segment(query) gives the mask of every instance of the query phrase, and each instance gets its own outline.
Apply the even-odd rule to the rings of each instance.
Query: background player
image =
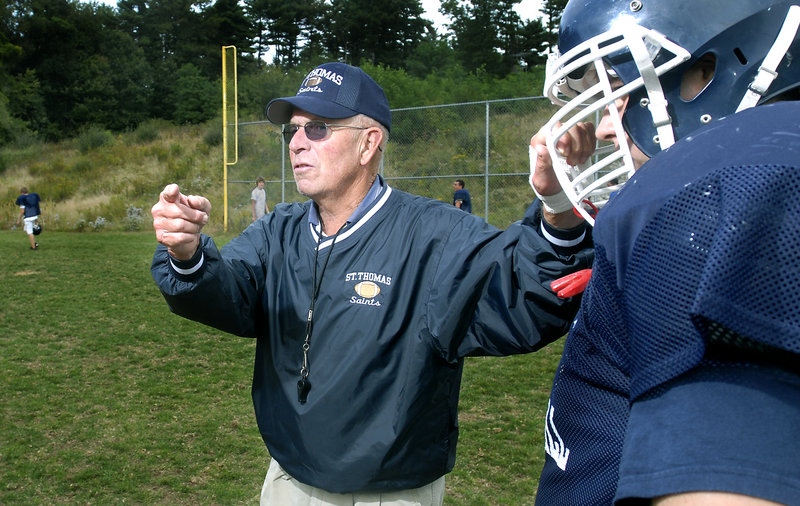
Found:
[[[567,200],[593,222],[590,202],[600,208],[594,233],[597,256],[580,311],[567,340],[551,394],[546,423],[546,459],[537,494],[537,504],[800,504],[800,301],[782,288],[800,284],[800,211],[793,192],[800,182],[800,104],[795,101],[769,102],[796,98],[800,77],[798,30],[800,11],[796,1],[584,0],[568,2],[561,20],[558,57],[548,69],[546,92],[563,107],[532,142],[537,163],[553,161],[565,193],[547,197],[552,208]],[[604,114],[595,135],[610,144],[590,167],[574,167],[569,154],[587,144],[563,133],[577,126],[592,134],[586,123],[596,113]],[[621,188],[606,183],[619,176],[632,178]]]
[[[470,213],[472,212],[471,197],[467,189],[466,191],[464,180],[456,179],[453,184],[454,193],[453,200],[453,205],[466,212]]]
[[[265,181],[263,177],[259,176],[256,181],[256,187],[251,192],[251,201],[252,221],[254,221],[269,213],[269,210],[266,198]]]
[[[27,187],[22,187],[15,203],[20,209],[20,214],[17,220],[17,225],[24,221],[24,232],[28,235],[30,243],[30,249],[34,250],[38,249],[39,245],[34,236],[34,228],[37,224],[38,218],[41,213],[40,208],[40,197],[37,193],[28,191]]]

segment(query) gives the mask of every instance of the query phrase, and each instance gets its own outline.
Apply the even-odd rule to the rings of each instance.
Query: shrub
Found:
[[[74,161],[70,169],[73,174],[80,175],[86,175],[92,171],[92,162],[88,158],[82,157]]]
[[[51,176],[51,178],[46,190],[47,199],[57,202],[66,200],[75,195],[80,186],[79,180],[75,177],[64,175]]]
[[[144,218],[143,209],[136,207],[132,205],[128,205],[126,212],[125,225],[125,230],[130,231],[140,231],[144,222]]]
[[[180,158],[172,157],[168,161],[166,175],[168,180],[182,183],[189,177],[194,165],[194,160],[190,157],[184,157]]]
[[[223,138],[223,134],[221,125],[216,122],[212,122],[206,131],[203,139],[205,144],[209,146],[218,146],[222,144]]]
[[[21,130],[15,134],[14,138],[10,145],[17,149],[25,149],[33,147],[41,147],[43,144],[42,140],[34,133],[26,130]]]
[[[113,143],[114,139],[113,135],[109,131],[97,126],[90,126],[79,135],[77,141],[79,151],[84,154],[88,153],[88,152]]]
[[[147,120],[139,125],[137,129],[133,133],[133,140],[138,143],[148,143],[157,140],[161,134],[161,130],[166,127],[166,123],[158,120]]]
[[[93,231],[98,232],[103,230],[109,223],[103,216],[99,216],[93,221],[91,221],[87,224],[91,227]]]

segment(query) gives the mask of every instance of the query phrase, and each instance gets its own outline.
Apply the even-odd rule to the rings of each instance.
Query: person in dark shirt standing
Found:
[[[458,179],[453,182],[454,193],[453,200],[453,205],[469,213],[472,212],[470,193],[465,188],[464,180]]]

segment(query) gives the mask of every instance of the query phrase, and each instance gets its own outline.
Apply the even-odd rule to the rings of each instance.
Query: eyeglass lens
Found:
[[[319,121],[310,121],[303,125],[302,126],[308,139],[314,141],[322,140],[328,135],[328,126],[326,123]],[[301,127],[300,125],[292,124],[285,124],[282,132],[285,144],[289,144],[294,135]]]

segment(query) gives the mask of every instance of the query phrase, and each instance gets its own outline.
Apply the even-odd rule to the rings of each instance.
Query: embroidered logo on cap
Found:
[[[335,72],[321,68],[316,68],[309,73],[297,93],[297,95],[310,92],[317,93],[324,93],[325,91],[321,86],[324,82],[325,79],[341,87],[343,80],[343,76]]]

